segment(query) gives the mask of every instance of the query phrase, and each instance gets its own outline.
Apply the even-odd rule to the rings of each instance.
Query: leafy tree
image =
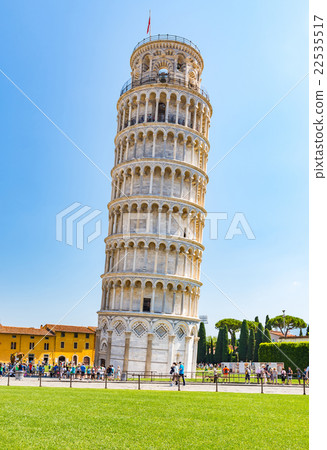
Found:
[[[201,322],[200,325],[198,335],[199,339],[198,344],[198,352],[197,361],[198,363],[203,362],[201,363],[205,362],[206,358],[207,349],[206,336],[206,332],[205,327],[203,322]]]
[[[286,315],[287,316],[279,315],[269,320],[269,325],[273,328],[278,328],[282,334],[286,337],[289,331],[296,328],[304,328],[308,325],[306,323],[303,319],[297,317]]]
[[[263,337],[262,342],[265,343],[269,343],[271,342],[271,338],[270,334],[269,329],[265,328]]]
[[[264,332],[263,327],[261,323],[259,323],[257,331],[255,337],[255,341],[254,357],[254,361],[258,362],[258,355],[259,345],[263,342],[263,338]]]
[[[247,360],[249,361],[253,361],[254,359],[255,340],[255,334],[254,329],[250,329],[249,341],[248,345]]]
[[[269,323],[269,315],[266,315],[265,324],[265,329],[271,330],[271,325]]]
[[[214,326],[218,329],[222,327],[227,326],[228,332],[230,333],[231,337],[231,344],[233,348],[233,351],[235,351],[235,347],[236,339],[235,334],[240,330],[242,323],[240,320],[233,319],[231,318],[226,318],[228,319],[223,319],[219,321]]]
[[[252,321],[247,321],[248,326],[249,330],[254,329],[252,330],[256,331],[258,326],[258,322]]]
[[[309,336],[309,323],[306,330],[306,336]]]
[[[247,360],[247,356],[249,339],[249,329],[248,324],[246,320],[243,320],[241,328],[239,343],[239,350],[238,348],[239,357],[240,361],[245,361]]]
[[[254,320],[254,322],[259,323],[259,319],[257,315]]]
[[[300,328],[299,336],[302,337],[303,335],[302,328]]]
[[[224,362],[228,362],[229,360],[229,355],[228,336],[228,330],[227,325],[225,325],[222,330],[223,330],[222,339],[222,361]]]

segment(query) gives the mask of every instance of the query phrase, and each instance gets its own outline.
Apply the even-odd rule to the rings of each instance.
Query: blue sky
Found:
[[[210,132],[209,169],[308,72],[308,6],[306,1],[201,2],[191,0],[187,4],[174,2],[110,2],[106,1],[8,2],[0,6],[0,27],[1,69],[108,175],[113,163],[116,122],[116,106],[121,86],[130,76],[129,59],[135,44],[146,36],[148,9],[152,9],[152,34],[169,33],[185,37],[198,44],[204,59],[203,86],[208,90],[214,111]],[[110,183],[0,72],[1,213],[1,300],[0,323],[21,326],[38,326],[46,322],[55,323],[97,283],[104,267],[104,239],[107,229],[106,205],[110,199]],[[287,313],[308,319],[308,81],[307,77],[211,172],[205,206],[209,212],[227,212],[228,220],[219,223],[218,240],[209,240],[209,226],[205,232],[200,313],[209,315],[208,333],[215,333],[214,323],[224,317],[249,318],[279,315],[284,308]],[[55,215],[75,201],[102,211],[102,236],[81,249],[55,241]],[[100,283],[62,322],[71,324],[96,325],[101,293]],[[248,241],[243,234],[226,241],[224,237],[236,211],[244,213],[257,239]],[[231,298],[237,309],[219,290]]]

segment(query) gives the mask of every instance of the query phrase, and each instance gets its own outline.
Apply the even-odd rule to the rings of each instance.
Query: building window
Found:
[[[151,300],[151,298],[144,298],[143,303],[143,312],[150,312]]]
[[[65,345],[65,343],[63,342],[60,343],[60,348],[63,349]]]
[[[30,339],[34,339],[34,336],[30,336]]]
[[[16,342],[11,342],[11,349],[14,350],[16,349]]]
[[[78,333],[74,333],[74,338],[78,338]]]
[[[34,342],[30,342],[29,349],[31,349],[29,350],[34,349]]]
[[[85,343],[85,349],[89,349],[89,343]]]
[[[65,337],[65,332],[61,332],[61,337]]]
[[[49,337],[47,336],[46,335],[45,340],[49,340]]]
[[[44,343],[44,350],[49,350],[49,343]]]
[[[86,333],[86,339],[89,339],[89,333]]]
[[[77,349],[78,343],[76,342],[74,342],[74,349]]]
[[[12,335],[12,338],[16,338],[16,335]]]

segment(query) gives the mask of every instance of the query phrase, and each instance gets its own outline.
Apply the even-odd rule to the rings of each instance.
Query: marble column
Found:
[[[154,334],[152,333],[148,333],[147,348],[146,354],[145,371],[145,376],[150,375],[151,371],[151,367],[152,351],[152,346]]]

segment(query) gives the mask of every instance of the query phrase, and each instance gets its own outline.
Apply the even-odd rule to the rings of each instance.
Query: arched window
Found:
[[[158,73],[159,77],[159,81],[162,83],[166,83],[168,80],[168,70],[164,68],[160,69]]]

